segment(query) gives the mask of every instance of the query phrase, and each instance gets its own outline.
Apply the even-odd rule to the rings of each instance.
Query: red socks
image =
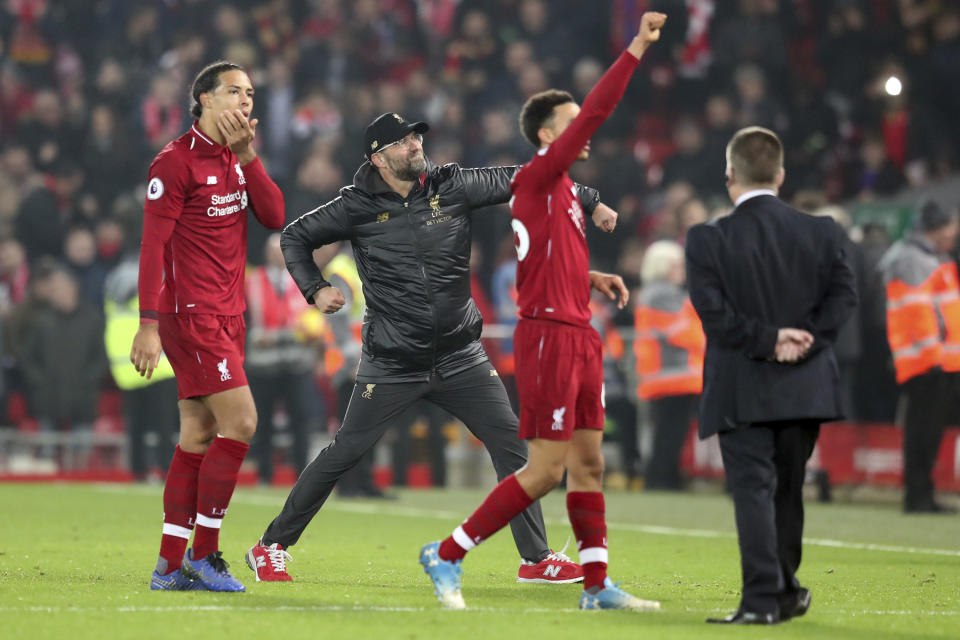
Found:
[[[197,502],[197,481],[204,455],[185,452],[177,444],[166,478],[163,496],[163,529],[157,571],[164,575],[180,568],[182,559],[193,528]]]
[[[218,436],[214,440],[204,456],[200,466],[197,487],[196,512],[196,529],[193,546],[193,557],[198,559],[217,551],[219,547],[219,529],[236,485],[239,469],[250,446],[246,443]]]
[[[445,540],[441,543],[438,554],[441,559],[448,561],[461,560],[469,550],[504,527],[515,517],[532,504],[533,500],[525,492],[513,473],[495,487],[475,512]]]
[[[595,586],[602,587],[607,574],[608,552],[607,548],[604,498],[602,492],[567,492],[568,514],[577,543],[579,554],[579,559],[584,571],[584,590]]]
[[[533,500],[526,494],[514,475],[510,475],[495,488],[473,514],[447,538],[441,542],[438,555],[443,561],[460,561],[467,552],[505,526],[513,518],[532,504]],[[584,571],[584,590],[596,586],[602,587],[607,575],[608,554],[606,537],[605,504],[602,492],[567,492],[568,514],[578,546],[580,562]]]

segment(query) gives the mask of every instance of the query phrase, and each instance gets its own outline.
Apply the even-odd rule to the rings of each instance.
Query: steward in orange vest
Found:
[[[944,512],[950,509],[935,502],[932,472],[939,449],[951,399],[956,394],[960,368],[960,285],[956,263],[947,255],[955,246],[959,227],[956,214],[945,210],[932,201],[921,206],[915,230],[888,250],[878,266],[884,277],[887,296],[887,334],[901,391],[900,401],[907,403],[904,414],[904,510],[908,512]]]
[[[633,348],[637,359],[638,397],[648,400],[660,397],[700,393],[702,389],[702,376],[705,346],[705,339],[699,318],[694,310],[686,292],[678,287],[660,282],[643,288],[635,313],[636,336]]]
[[[960,288],[956,263],[936,246],[936,241],[923,234],[912,234],[890,248],[879,265],[884,277],[887,297],[887,333],[896,371],[897,382],[901,384],[912,378],[937,368],[949,372],[960,371]]]
[[[643,285],[635,310],[635,331],[634,352],[636,357],[638,384],[637,393],[640,399],[649,401],[650,416],[654,426],[654,444],[645,479],[645,487],[653,489],[681,489],[678,467],[678,458],[692,421],[697,412],[699,395],[702,389],[702,377],[706,341],[700,321],[683,286],[685,276],[683,248],[674,241],[654,242],[646,251],[641,271]]]

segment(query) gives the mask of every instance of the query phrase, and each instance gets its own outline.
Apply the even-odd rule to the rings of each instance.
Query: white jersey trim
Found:
[[[214,145],[215,143],[204,135],[195,125],[191,125],[191,130],[198,136],[209,144]],[[192,150],[192,144],[191,147]]]

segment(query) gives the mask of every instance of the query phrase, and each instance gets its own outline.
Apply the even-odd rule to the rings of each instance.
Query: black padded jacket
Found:
[[[510,182],[519,167],[464,169],[455,164],[429,167],[405,199],[390,189],[368,161],[357,170],[353,185],[342,188],[337,198],[299,217],[282,231],[281,244],[287,267],[308,302],[323,287],[329,286],[311,257],[314,248],[340,241],[351,241],[367,308],[362,329],[363,346],[357,381],[363,383],[425,381],[432,375],[446,377],[480,364],[488,359],[479,340],[483,321],[471,295],[469,264],[471,248],[471,211],[476,208],[505,203],[511,198]],[[580,200],[589,215],[600,199],[595,189],[579,186]]]

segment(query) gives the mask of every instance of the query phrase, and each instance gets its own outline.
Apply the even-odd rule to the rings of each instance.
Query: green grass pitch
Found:
[[[150,592],[147,582],[155,561],[161,526],[161,488],[150,486],[36,485],[0,484],[0,637],[8,639],[63,638],[214,638],[284,640],[293,638],[506,639],[695,638],[960,638],[960,517],[903,516],[895,506],[808,504],[805,555],[799,578],[813,591],[813,605],[806,617],[772,628],[715,627],[704,624],[704,617],[731,612],[738,602],[739,572],[731,503],[722,495],[607,493],[611,576],[638,596],[662,601],[661,613],[583,612],[576,609],[580,585],[522,585],[515,582],[518,559],[509,532],[503,531],[469,555],[465,563],[464,591],[468,612],[443,612],[416,560],[420,545],[446,535],[483,499],[482,491],[405,491],[396,502],[331,500],[292,550],[294,583],[256,583],[242,556],[282,506],[285,490],[238,489],[221,535],[222,547],[235,575],[246,582],[248,593],[236,594]],[[554,492],[543,501],[552,545],[560,548],[569,534],[562,493]]]

